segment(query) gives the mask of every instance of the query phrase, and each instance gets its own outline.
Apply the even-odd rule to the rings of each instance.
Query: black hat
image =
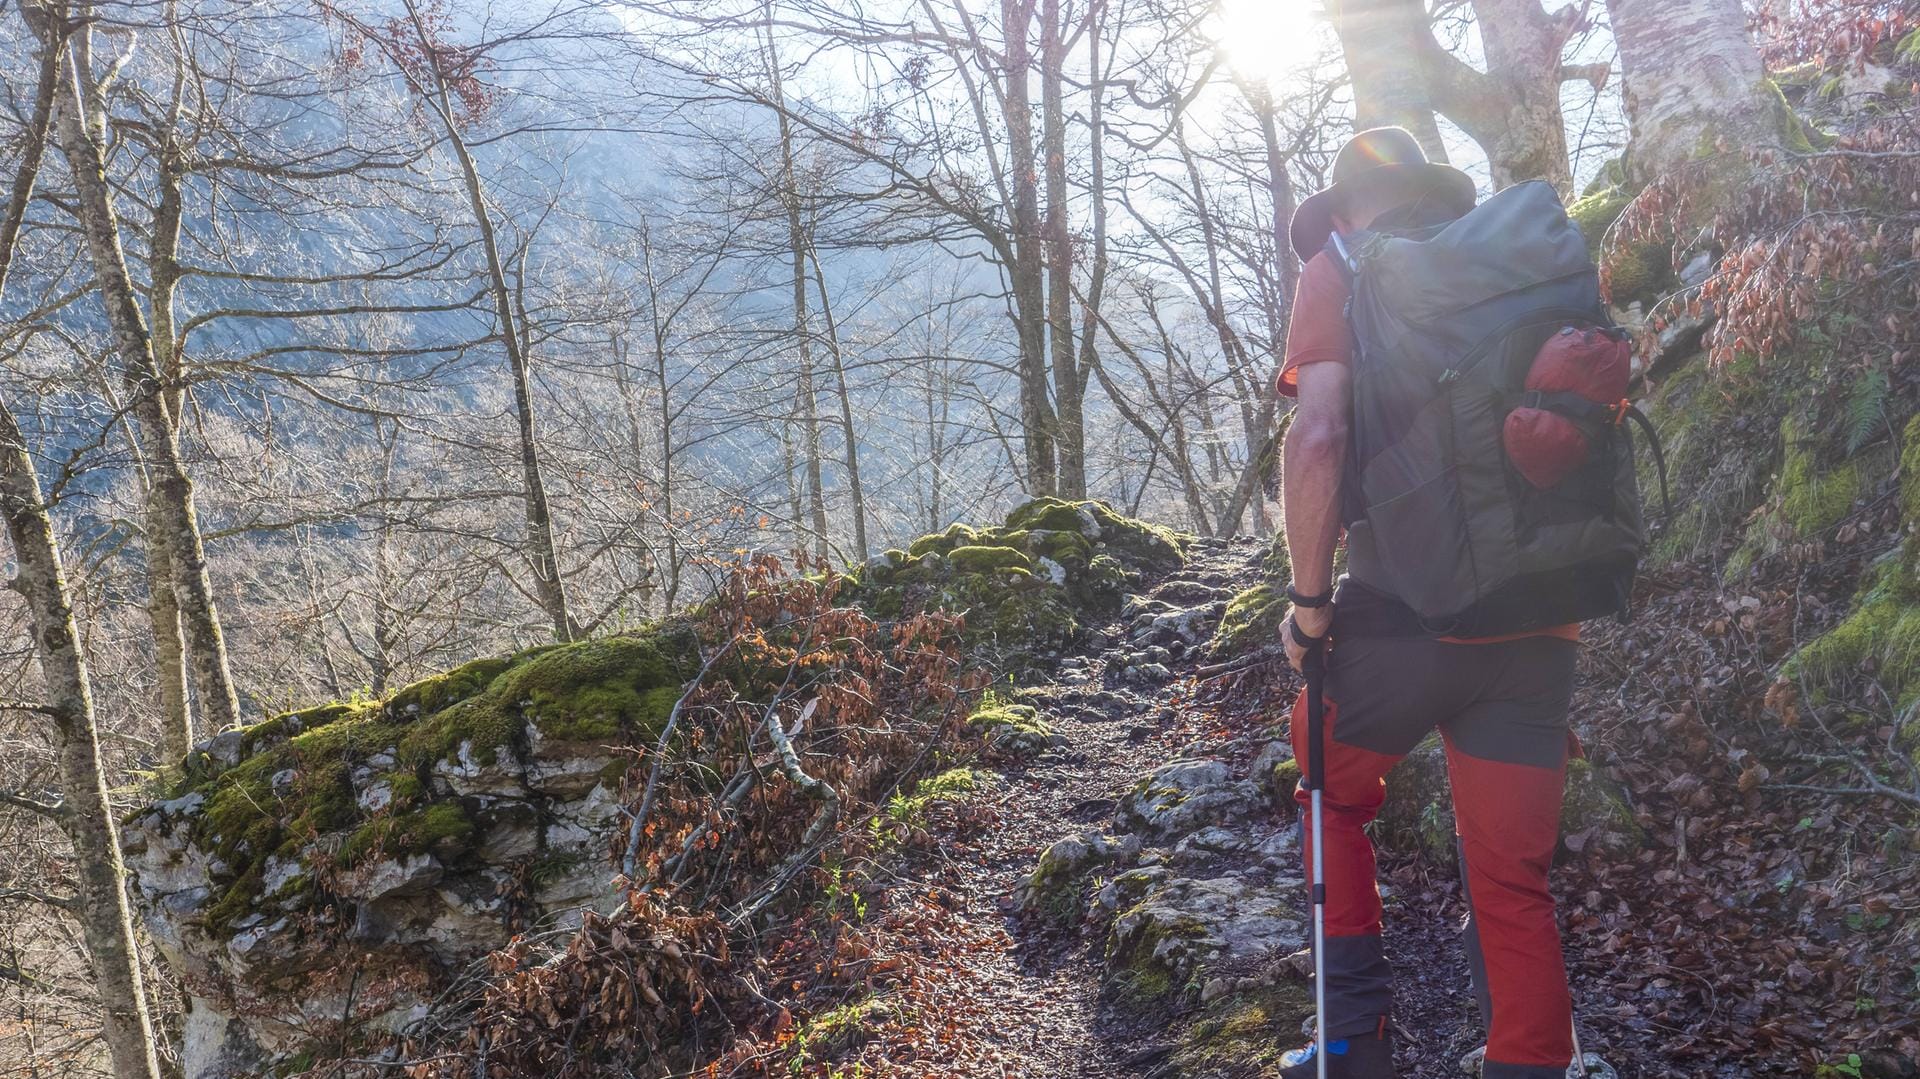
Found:
[[[1334,160],[1331,185],[1301,202],[1290,224],[1290,241],[1301,259],[1308,260],[1324,248],[1333,229],[1332,217],[1355,191],[1376,189],[1376,185],[1399,185],[1415,197],[1424,196],[1436,199],[1455,216],[1471,210],[1477,199],[1474,182],[1466,174],[1450,166],[1429,162],[1414,136],[1400,127],[1379,127],[1357,133],[1344,144]]]

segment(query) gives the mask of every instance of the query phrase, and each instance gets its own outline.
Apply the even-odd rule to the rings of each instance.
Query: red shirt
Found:
[[[1303,365],[1323,362],[1350,363],[1353,352],[1353,343],[1345,309],[1350,292],[1344,276],[1324,250],[1307,261],[1297,283],[1283,362],[1276,384],[1279,394],[1292,398],[1298,394],[1297,369]],[[1525,633],[1474,639],[1441,638],[1452,643],[1497,643],[1529,636],[1549,636],[1578,641],[1579,625],[1568,624]]]

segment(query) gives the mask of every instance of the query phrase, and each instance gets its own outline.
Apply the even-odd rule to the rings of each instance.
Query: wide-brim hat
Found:
[[[1434,199],[1454,217],[1471,210],[1477,199],[1475,184],[1467,174],[1448,165],[1430,162],[1414,136],[1400,127],[1382,127],[1363,131],[1348,139],[1336,156],[1329,186],[1305,199],[1294,213],[1289,229],[1292,246],[1303,261],[1324,249],[1333,230],[1333,216],[1358,192],[1377,191],[1404,192],[1407,202],[1422,197]]]

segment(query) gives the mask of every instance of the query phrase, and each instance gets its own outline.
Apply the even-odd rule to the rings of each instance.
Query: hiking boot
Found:
[[[1366,1035],[1358,1037],[1328,1041],[1326,1074],[1329,1079],[1396,1079],[1393,1063],[1392,1039],[1387,1036]],[[1319,1072],[1315,1058],[1316,1044],[1310,1043],[1304,1047],[1290,1051],[1282,1056],[1278,1079],[1317,1079]]]
[[[1565,1073],[1566,1079],[1619,1079],[1618,1072],[1597,1053],[1585,1052],[1584,1057],[1584,1072],[1578,1064],[1569,1064]],[[1460,1071],[1468,1076],[1481,1077],[1486,1075],[1485,1055],[1487,1047],[1481,1046],[1463,1057],[1459,1063]]]

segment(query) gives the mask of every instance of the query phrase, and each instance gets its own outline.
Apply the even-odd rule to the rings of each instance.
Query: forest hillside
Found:
[[[1628,616],[1582,627],[1554,886],[1586,1075],[1920,1078],[1920,5],[1896,0],[1002,0],[843,4],[802,0],[264,0],[0,4],[0,515],[7,531],[6,664],[0,691],[0,1079],[891,1077],[1272,1077],[1314,1013],[1290,712],[1301,685],[1280,646],[1291,569],[1279,459],[1295,405],[1279,385],[1302,263],[1287,226],[1354,130],[1395,124],[1490,195],[1526,182],[1559,196],[1632,352],[1630,400],[1659,438],[1630,432],[1648,530]],[[1488,1035],[1473,1001],[1446,749],[1431,736],[1391,772],[1377,843],[1402,1075],[1477,1074]]]

